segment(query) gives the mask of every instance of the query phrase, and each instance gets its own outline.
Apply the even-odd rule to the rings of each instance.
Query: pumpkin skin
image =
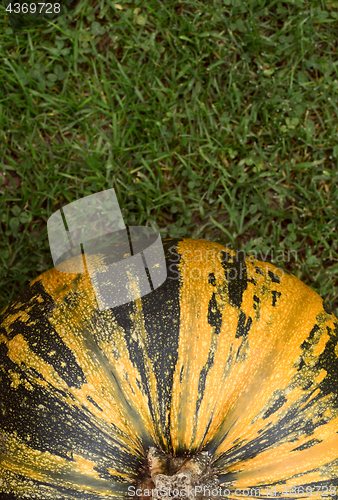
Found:
[[[37,277],[0,314],[0,499],[81,499],[129,498],[128,487],[136,482],[150,446],[176,457],[207,451],[220,484],[230,488],[224,498],[257,498],[253,493],[240,495],[237,491],[260,487],[260,497],[305,498],[291,488],[302,486],[306,498],[337,498],[338,479],[338,322],[321,297],[294,276],[268,263],[243,256],[209,240],[167,239],[163,241],[168,273],[167,280],[155,291],[135,301],[99,312],[88,274],[62,273],[53,268]]]

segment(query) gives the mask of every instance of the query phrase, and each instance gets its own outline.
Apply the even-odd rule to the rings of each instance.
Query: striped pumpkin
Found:
[[[338,479],[338,322],[321,297],[292,275],[273,266],[209,241],[185,239],[163,240],[168,276],[162,287],[135,301],[102,312],[97,309],[93,287],[87,274],[62,273],[53,268],[32,281],[0,314],[0,499],[93,499],[147,497],[160,485],[212,485],[214,490],[204,490],[201,497],[250,498],[337,498]],[[183,498],[185,490],[173,493],[172,498]],[[171,492],[163,489],[163,496],[170,498]]]

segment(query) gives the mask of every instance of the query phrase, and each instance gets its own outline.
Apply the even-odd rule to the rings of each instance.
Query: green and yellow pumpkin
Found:
[[[294,276],[266,263],[230,250],[219,244],[203,240],[163,239],[168,275],[166,281],[153,292],[132,302],[101,311],[97,307],[94,290],[88,275],[60,272],[53,268],[37,277],[0,314],[0,499],[87,500],[156,496],[167,498],[258,498],[337,498],[338,480],[338,322],[321,297]]]

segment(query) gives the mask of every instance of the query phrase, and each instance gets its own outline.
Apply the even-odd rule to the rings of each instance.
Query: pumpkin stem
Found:
[[[149,500],[149,498],[165,500],[217,500],[219,482],[211,467],[211,459],[207,452],[202,452],[193,456],[183,457],[174,457],[150,446],[147,457],[148,461],[148,472],[139,484],[138,488],[142,491],[141,500]]]

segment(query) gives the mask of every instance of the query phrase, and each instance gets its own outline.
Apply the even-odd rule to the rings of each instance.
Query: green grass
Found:
[[[260,0],[245,3],[240,0],[168,2],[153,0],[132,1],[80,0],[75,9],[58,18],[14,34],[2,5],[0,12],[0,218],[3,233],[0,242],[0,311],[28,282],[53,265],[48,242],[46,223],[51,214],[67,203],[96,192],[114,187],[127,225],[153,225],[163,236],[205,238],[257,253],[259,259],[268,251],[267,259],[289,270],[324,297],[337,315],[338,309],[338,170],[337,109],[338,83],[338,4],[321,1],[271,2]]]

